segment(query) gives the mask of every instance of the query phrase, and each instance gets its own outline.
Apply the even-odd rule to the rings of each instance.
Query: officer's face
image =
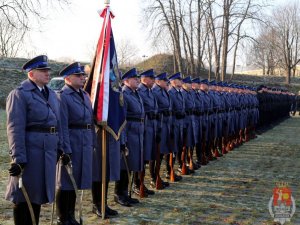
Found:
[[[177,88],[181,88],[182,86],[182,80],[178,79],[173,80],[174,82],[174,86]]]
[[[155,81],[154,78],[148,77],[142,77],[141,80],[141,82],[149,88],[152,88],[154,84]]]
[[[72,86],[73,88],[78,89],[82,88],[85,82],[85,75],[81,74],[73,74],[66,77],[66,81],[68,81],[68,84]]]
[[[196,83],[192,83],[192,88],[195,90],[199,90],[199,84]]]
[[[33,69],[35,70],[31,70],[28,74],[29,79],[36,83],[38,86],[42,87],[47,84],[50,80],[50,72],[47,68],[47,70],[39,70]]]
[[[135,90],[137,89],[140,82],[139,78],[137,77],[134,77],[127,79],[125,82],[126,85],[132,89]]]
[[[204,84],[201,84],[200,87],[200,89],[204,91],[208,91],[208,85]]]
[[[187,83],[183,84],[184,90],[185,88],[188,92],[191,88],[191,84]]]
[[[162,80],[157,80],[156,83],[158,85],[162,88],[165,89],[167,89],[167,85],[168,86],[166,81]]]
[[[216,90],[216,86],[212,85],[208,87],[210,88],[208,89],[212,90]]]

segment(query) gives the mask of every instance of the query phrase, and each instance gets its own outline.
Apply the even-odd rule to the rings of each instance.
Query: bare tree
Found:
[[[18,29],[17,27],[13,26],[6,20],[1,20],[0,25],[0,57],[15,57],[19,50],[22,45],[22,41],[26,33],[26,29],[21,29],[23,28]]]
[[[282,56],[279,62],[281,66],[286,72],[286,83],[289,85],[292,71],[300,61],[299,52],[300,52],[300,48],[299,46],[300,42],[299,38],[300,34],[300,20],[299,9],[299,5],[296,1],[293,3],[288,3],[284,6],[280,6],[274,10],[271,19],[275,32],[276,32],[277,48]]]
[[[43,5],[47,4],[47,8],[56,6],[58,4],[62,6],[68,2],[68,0],[63,0],[47,1],[45,3],[40,0],[0,0],[0,34],[1,42],[0,57],[14,57],[20,48],[21,44],[25,37],[27,32],[31,29],[34,24],[46,18],[42,13]]]
[[[118,60],[120,67],[128,67],[132,65],[138,55],[138,51],[139,53],[137,46],[136,46],[128,39],[122,39],[121,41],[117,43],[117,50]]]

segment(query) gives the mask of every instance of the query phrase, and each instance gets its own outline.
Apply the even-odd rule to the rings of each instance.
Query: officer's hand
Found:
[[[9,169],[8,168],[10,176],[19,176],[23,170],[25,166],[25,164],[23,163],[18,164],[16,163],[11,163],[11,165]]]
[[[121,144],[120,149],[122,154],[125,154],[123,155],[128,156],[129,152],[128,147],[127,149],[127,144]]]
[[[63,165],[68,165],[71,160],[71,154],[66,154],[68,153],[64,154],[66,153],[62,154],[60,158],[62,162]]]
[[[55,162],[58,162],[60,158],[63,154],[64,153],[62,149],[59,148],[57,151],[57,161]]]
[[[120,148],[121,152],[125,152],[126,149],[126,145],[125,144],[121,144]]]

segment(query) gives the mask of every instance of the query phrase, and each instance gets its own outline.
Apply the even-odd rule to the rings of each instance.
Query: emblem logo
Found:
[[[288,183],[282,182],[278,183],[276,183],[276,187],[273,189],[273,193],[272,197],[271,197],[268,205],[269,211],[275,222],[278,222],[283,225],[285,222],[289,222],[294,214],[296,209],[295,200],[292,195],[292,191],[290,187],[289,188]]]

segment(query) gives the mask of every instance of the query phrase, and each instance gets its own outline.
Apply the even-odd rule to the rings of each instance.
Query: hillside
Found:
[[[7,58],[5,59],[0,59],[0,77],[1,81],[0,86],[0,108],[5,107],[5,100],[9,92],[14,88],[18,86],[21,82],[27,78],[25,73],[20,69],[27,59],[21,58]],[[149,58],[146,60],[136,65],[136,68],[140,71],[151,68],[155,69],[156,73],[166,72],[169,74],[173,74],[173,59],[172,55],[163,54],[159,54]],[[272,86],[285,86],[285,76],[256,76],[252,75],[236,74],[230,82],[241,83],[256,86],[260,84],[266,84]],[[49,60],[52,69],[51,74],[52,77],[58,76],[58,72],[67,64]],[[300,89],[300,76],[295,78],[291,78],[291,84],[287,87],[292,91],[297,93]],[[201,78],[208,78],[208,71],[203,68],[200,74]],[[230,75],[227,75],[226,80],[229,81],[230,79]],[[124,72],[129,68],[120,68]]]
[[[0,108],[4,108],[5,106],[5,100],[8,94],[11,90],[19,85],[23,80],[27,79],[26,73],[21,70],[22,65],[29,59],[19,58],[7,58],[5,59],[0,59],[0,81],[1,79],[0,88]],[[59,76],[58,75],[59,71],[66,65],[65,63],[61,63],[54,61],[49,60],[50,65],[52,69],[51,72],[51,77]]]

